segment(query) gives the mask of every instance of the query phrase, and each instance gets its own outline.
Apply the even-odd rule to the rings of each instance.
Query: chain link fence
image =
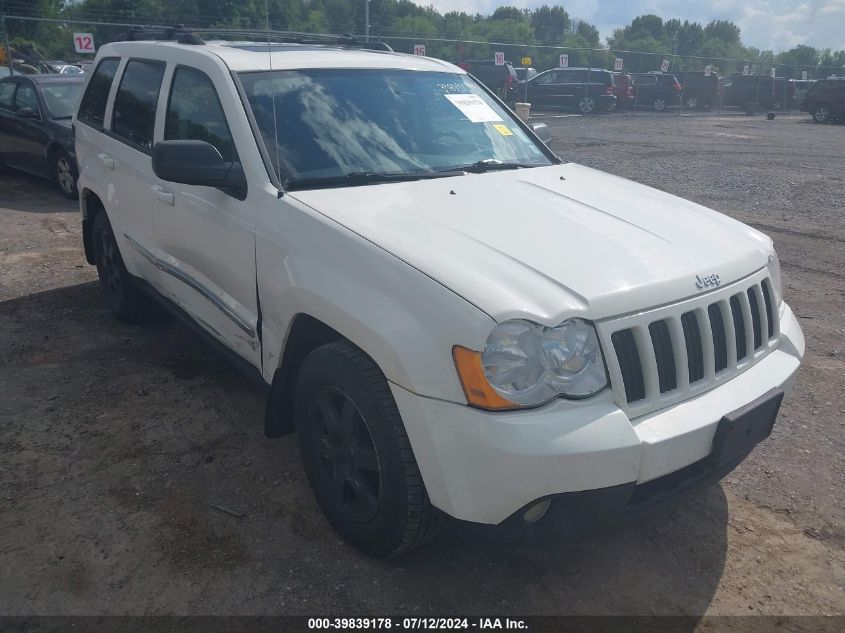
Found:
[[[655,108],[656,102],[647,87],[652,80],[646,75],[663,74],[677,77],[680,87],[666,109],[677,113],[701,110],[723,112],[748,110],[753,103],[754,109],[787,111],[797,109],[808,81],[835,76],[845,76],[843,66],[800,66],[776,64],[771,58],[735,59],[683,55],[668,51],[661,53],[595,48],[575,48],[558,46],[422,37],[381,35],[370,40],[384,42],[398,52],[426,55],[455,63],[481,62],[495,65],[497,55],[516,69],[526,67],[534,70],[517,71],[521,75],[562,67],[615,72],[617,104],[634,112]],[[0,77],[13,73],[50,72],[52,61],[60,60],[85,65],[92,60],[97,48],[107,43],[123,40],[132,28],[166,28],[174,24],[154,17],[134,17],[127,21],[84,20],[55,20],[13,15],[1,15]],[[237,29],[239,39],[261,39],[267,35],[267,23],[205,24],[187,18],[183,25],[211,38],[232,39],[213,33],[210,29]],[[268,26],[272,29],[275,23],[271,14]],[[489,86],[500,93],[499,86]]]

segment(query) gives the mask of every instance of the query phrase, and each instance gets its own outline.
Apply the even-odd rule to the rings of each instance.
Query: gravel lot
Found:
[[[338,540],[319,511],[306,483],[293,438],[268,441],[262,435],[263,395],[179,323],[165,319],[145,328],[123,327],[109,316],[96,288],[94,270],[83,261],[77,210],[40,180],[11,172],[0,178],[0,614],[427,614],[431,613],[610,614],[845,614],[845,505],[843,501],[843,451],[845,432],[845,150],[845,126],[817,126],[804,115],[763,117],[621,115],[548,118],[560,155],[686,197],[759,227],[775,239],[783,264],[787,298],[803,325],[809,350],[794,393],[783,409],[772,437],[727,479],[664,518],[626,532],[575,546],[535,547],[484,543],[453,530],[431,545],[397,561],[375,562],[362,557]],[[239,518],[213,508],[212,504],[245,516]]]

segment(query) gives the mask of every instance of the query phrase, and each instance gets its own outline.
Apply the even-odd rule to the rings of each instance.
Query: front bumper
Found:
[[[627,506],[636,490],[645,490],[644,485],[703,462],[710,454],[717,425],[721,418],[776,388],[790,394],[804,350],[804,337],[791,310],[783,303],[780,316],[780,340],[777,348],[749,369],[717,387],[675,405],[631,420],[614,402],[610,389],[586,401],[558,400],[537,409],[515,412],[490,413],[453,403],[421,397],[395,385],[391,386],[432,503],[454,518],[483,524],[498,525],[539,499],[577,492],[609,495]],[[689,472],[691,482],[723,476],[721,472]],[[670,497],[690,488],[683,484]]]

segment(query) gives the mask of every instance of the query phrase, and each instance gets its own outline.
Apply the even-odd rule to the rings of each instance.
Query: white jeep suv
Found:
[[[269,385],[265,426],[270,438],[297,432],[304,467],[318,502],[337,532],[371,556],[396,556],[428,540],[447,516],[479,525],[576,537],[632,518],[722,477],[770,433],[783,396],[790,391],[805,348],[802,331],[782,296],[779,262],[768,236],[712,210],[644,186],[558,159],[534,132],[462,69],[435,59],[365,49],[352,41],[284,43],[205,42],[192,35],[164,41],[126,41],[101,47],[75,120],[85,255],[96,266],[108,304],[120,320],[135,323],[150,317],[152,298],[173,309],[231,352]]]

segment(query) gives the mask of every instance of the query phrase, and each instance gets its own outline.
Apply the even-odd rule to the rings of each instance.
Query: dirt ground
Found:
[[[110,317],[82,253],[78,212],[44,181],[14,173],[0,174],[0,614],[490,614],[845,614],[845,505],[843,501],[845,421],[845,126],[813,126],[806,117],[670,116],[616,114],[612,116],[549,118],[556,152],[565,157],[690,198],[756,226],[774,237],[783,263],[786,296],[803,325],[809,349],[793,396],[784,406],[772,437],[724,481],[666,516],[626,532],[573,546],[512,546],[483,543],[454,531],[403,559],[380,563],[361,556],[337,539],[317,507],[304,477],[293,438],[264,439],[262,393],[178,322],[165,319],[140,329],[121,325]]]

